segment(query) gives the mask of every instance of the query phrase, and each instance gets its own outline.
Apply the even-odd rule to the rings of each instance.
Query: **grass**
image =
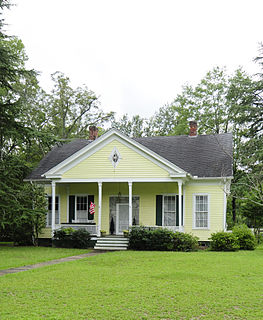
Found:
[[[68,262],[16,274],[11,274],[0,277],[0,319],[87,319],[91,320],[142,319],[242,319],[263,319],[263,250],[260,248],[254,251],[224,252],[212,252],[206,251],[190,253],[162,252],[138,252],[132,251],[107,253],[76,261]]]
[[[71,256],[75,255],[89,252],[91,250],[75,249],[65,249],[46,247],[16,247],[0,246],[0,270],[9,268],[22,266],[55,259]]]

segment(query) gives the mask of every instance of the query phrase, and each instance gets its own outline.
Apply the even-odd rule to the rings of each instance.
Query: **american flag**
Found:
[[[92,201],[90,204],[89,212],[90,214],[94,214],[95,212],[95,205]]]

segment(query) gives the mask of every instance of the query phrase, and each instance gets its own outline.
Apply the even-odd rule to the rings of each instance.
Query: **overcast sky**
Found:
[[[40,83],[48,91],[52,86],[50,74],[56,71],[61,71],[71,78],[73,88],[85,84],[99,96],[103,109],[115,111],[119,115],[126,113],[130,115],[139,114],[145,117],[149,117],[162,106],[173,99],[180,91],[183,83],[196,84],[210,70],[215,66],[226,66],[230,73],[241,65],[250,73],[255,73],[258,69],[252,60],[258,53],[259,43],[263,41],[263,0],[257,0],[149,0],[11,0],[16,6],[5,12],[8,33],[19,37],[24,43],[29,60],[29,66],[41,72]]]

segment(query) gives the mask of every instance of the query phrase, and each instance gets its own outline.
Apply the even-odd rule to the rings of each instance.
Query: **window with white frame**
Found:
[[[47,227],[50,227],[52,224],[52,196],[48,196],[48,204],[47,221]],[[59,214],[59,198],[57,195],[55,198],[55,224],[59,224],[60,223]]]
[[[176,226],[176,196],[174,195],[171,195],[167,196],[163,196],[163,226]]]
[[[209,210],[209,202],[208,204],[209,199],[208,195],[204,195],[200,194],[201,195],[195,195],[194,198],[194,227],[197,228],[208,228]]]
[[[77,211],[83,211],[87,212],[88,201],[87,196],[77,196],[76,199],[76,207]]]
[[[89,209],[90,203],[88,195],[76,195],[75,199],[76,203],[76,214],[75,218],[77,222],[79,222],[83,223],[88,222],[94,219],[94,214],[89,214]]]

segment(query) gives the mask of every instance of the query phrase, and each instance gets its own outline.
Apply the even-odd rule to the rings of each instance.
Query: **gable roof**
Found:
[[[232,176],[232,134],[221,134],[217,135],[202,135],[194,137],[184,136],[168,136],[154,137],[136,138],[130,140],[167,160],[171,163],[194,176],[203,177],[211,177]],[[91,143],[96,144],[100,138],[94,141],[82,139],[77,139],[69,143],[59,146],[54,147],[40,162],[38,167],[27,176],[26,180],[46,180],[41,176],[67,159],[74,154],[87,146],[92,147]],[[112,132],[117,132],[113,128]]]
[[[161,136],[157,137],[135,138],[136,141],[160,155],[192,175],[192,176],[205,177],[213,177],[232,176],[232,133],[225,133],[227,134],[207,135],[200,135],[192,137],[188,136]]]
[[[49,170],[68,158],[69,157],[86,146],[92,142],[91,140],[81,139],[77,139],[70,142],[71,143],[66,143],[60,146],[55,146],[40,162],[37,168],[34,169],[26,178],[26,180],[45,180],[45,178],[41,176]]]

